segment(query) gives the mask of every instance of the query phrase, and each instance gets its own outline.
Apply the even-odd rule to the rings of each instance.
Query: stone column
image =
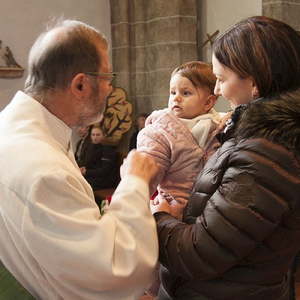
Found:
[[[168,99],[170,74],[175,67],[184,62],[197,59],[197,0],[174,0],[170,1],[154,0],[110,0],[111,9],[112,43],[112,48],[113,68],[117,75],[116,85],[125,89],[128,93],[128,99],[131,100],[134,107],[135,113],[147,112],[166,107]]]
[[[288,24],[298,31],[300,31],[300,0],[262,0],[262,13],[265,17],[266,16],[280,20]]]

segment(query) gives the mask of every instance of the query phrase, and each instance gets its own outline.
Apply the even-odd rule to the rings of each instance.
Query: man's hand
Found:
[[[149,185],[151,181],[154,177],[155,177],[158,171],[158,168],[154,159],[149,155],[145,153],[136,151],[137,150],[132,150],[124,160],[120,170],[121,175],[121,179],[127,175],[134,175],[139,177],[146,181]]]
[[[82,175],[85,175],[86,173],[86,168],[85,167],[81,167],[80,170]]]

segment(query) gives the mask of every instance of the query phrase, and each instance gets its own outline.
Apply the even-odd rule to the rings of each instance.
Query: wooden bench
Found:
[[[113,188],[109,188],[107,189],[103,189],[95,190],[94,193],[95,198],[98,198],[100,200],[104,200],[110,197],[114,193],[115,189]]]

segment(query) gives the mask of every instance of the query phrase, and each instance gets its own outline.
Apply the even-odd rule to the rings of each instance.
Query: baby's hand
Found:
[[[156,205],[160,204],[159,203],[159,200],[157,195],[153,200],[153,204]]]
[[[185,205],[183,204],[178,203],[172,195],[161,190],[153,203],[154,206],[159,206],[159,209],[158,207],[154,208],[153,206],[153,211],[157,212],[158,211],[163,211],[168,213],[174,217],[181,220],[182,218],[182,212]]]
[[[166,199],[162,198],[160,198],[158,204],[154,204],[154,200],[150,200],[150,207],[152,214],[156,213],[157,212],[165,212],[171,214],[171,207],[169,203],[168,203]]]
[[[164,199],[169,203],[174,202],[172,201],[176,202],[175,198],[170,194],[162,191],[160,191],[159,196]]]

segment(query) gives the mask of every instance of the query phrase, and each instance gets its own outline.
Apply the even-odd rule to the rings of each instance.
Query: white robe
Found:
[[[81,174],[70,148],[71,129],[47,110],[39,103],[22,92],[18,92],[12,101],[0,114],[0,258],[3,263],[17,279],[34,297],[44,299],[98,299],[120,299],[124,300],[137,299],[147,285],[151,283],[153,270],[158,258],[158,247],[155,222],[149,209],[149,186],[140,178],[130,175],[122,180],[113,197],[108,211],[102,217],[95,202],[92,190]]]

